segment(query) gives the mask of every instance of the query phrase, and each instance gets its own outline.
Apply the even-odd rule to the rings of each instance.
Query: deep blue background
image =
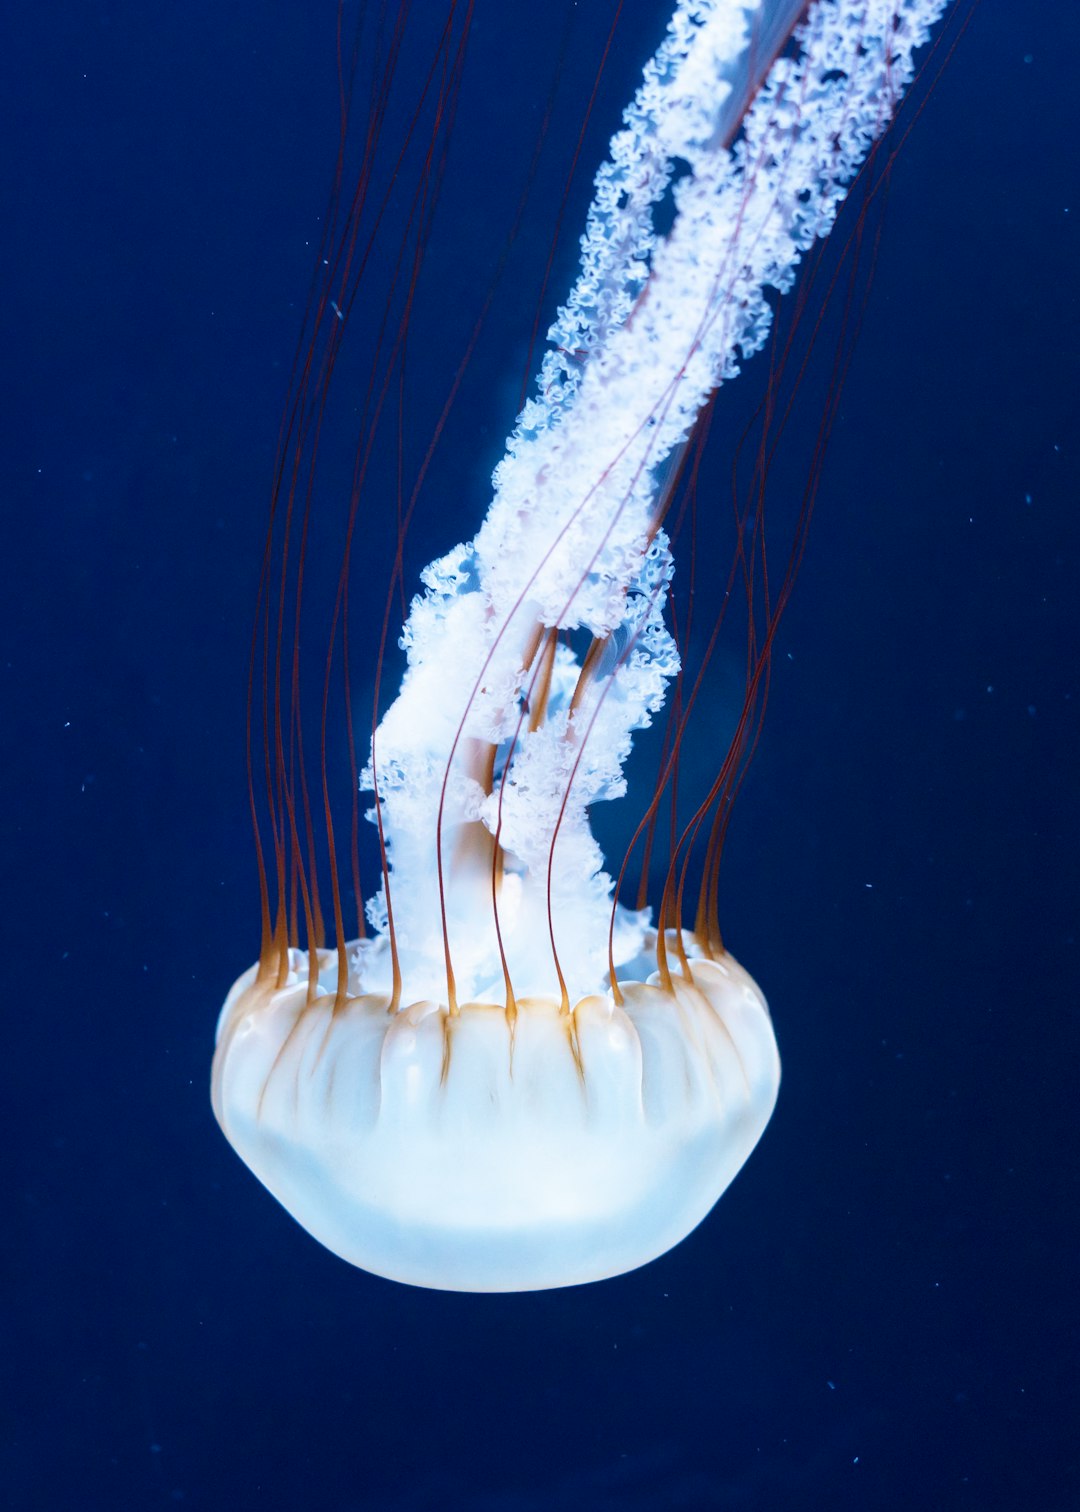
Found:
[[[334,148],[333,5],[312,0],[195,0],[183,5],[90,1],[20,7],[6,29],[0,128],[6,155],[2,249],[4,918],[9,961],[3,1061],[5,1146],[19,1155],[6,1215],[3,1502],[14,1508],[370,1509],[1041,1508],[1076,1506],[1076,1442],[1077,590],[1077,19],[1061,0],[984,0],[896,167],[880,263],[798,591],[784,629],[764,744],[738,814],[725,873],[726,936],[770,995],[786,1068],[779,1110],[760,1150],[711,1218],[678,1250],[639,1273],[586,1289],[515,1298],[453,1297],[398,1287],[349,1269],[302,1234],[244,1170],[213,1126],[206,1092],[214,1021],[224,990],[256,949],[253,869],[242,787],[243,670],[274,439]],[[560,27],[544,8],[480,0],[447,193],[413,365],[440,396],[517,193],[504,190],[533,142]],[[522,250],[417,523],[417,561],[472,530],[510,418],[555,197],[610,7],[583,8]],[[663,21],[663,7],[635,0],[618,39],[583,159],[593,165]],[[573,241],[587,185],[569,207]]]

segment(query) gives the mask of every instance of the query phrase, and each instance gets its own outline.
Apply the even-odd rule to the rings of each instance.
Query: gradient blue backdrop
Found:
[[[599,1286],[535,1296],[475,1299],[413,1291],[352,1271],[304,1236],[242,1168],[214,1127],[206,1094],[214,1021],[224,990],[256,949],[254,875],[242,784],[243,670],[274,438],[334,147],[333,4],[311,0],[195,0],[183,5],[61,0],[12,12],[3,43],[3,657],[4,918],[8,960],[1,1107],[15,1181],[6,1202],[1,1500],[10,1508],[86,1512],[130,1507],[333,1512],[606,1512],[610,1509],[1019,1509],[1075,1506],[1077,732],[1077,298],[1076,10],[1055,0],[984,0],[897,166],[875,287],[830,459],[807,560],[783,635],[765,739],[735,824],[725,877],[726,934],[771,997],[786,1070],[779,1110],[761,1148],[713,1216],[678,1250],[643,1271]],[[437,285],[416,327],[417,433],[453,370],[463,318],[488,280],[512,178],[534,136],[559,29],[544,7],[479,1],[446,199],[430,249]],[[507,285],[418,520],[416,558],[471,531],[509,423],[558,182],[609,7],[593,0],[583,11],[520,260],[521,292]],[[663,23],[663,5],[634,0],[602,88],[584,157],[593,164]],[[585,201],[587,173],[570,204],[571,243]],[[387,564],[373,547],[364,565],[377,583]]]

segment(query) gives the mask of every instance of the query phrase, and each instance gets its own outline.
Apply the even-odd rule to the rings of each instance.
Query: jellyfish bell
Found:
[[[375,1274],[438,1289],[513,1292],[601,1280],[653,1260],[694,1230],[738,1172],[763,1133],[777,1099],[780,1064],[765,996],[725,948],[717,923],[717,877],[731,810],[760,730],[775,634],[802,554],[823,446],[793,525],[784,571],[767,571],[764,499],[784,371],[806,371],[789,338],[776,336],[751,487],[736,509],[730,562],[708,575],[711,627],[695,665],[692,612],[673,603],[675,559],[713,396],[766,341],[799,262],[830,229],[847,186],[884,135],[941,0],[681,0],[597,177],[577,282],[556,317],[538,379],[493,477],[494,497],[477,534],[428,564],[401,633],[407,663],[398,694],[381,708],[380,677],[413,502],[400,509],[396,555],[388,583],[366,760],[358,750],[349,675],[349,596],[357,513],[381,405],[359,446],[314,738],[300,698],[312,479],[328,385],[366,260],[364,194],[335,193],[327,223],[336,226],[289,406],[264,559],[249,687],[249,775],[261,888],[261,957],[227,995],[211,1073],[214,1113],[234,1149],[293,1216],[331,1251]],[[381,881],[349,942],[327,763],[329,694],[335,665],[340,671],[351,775],[354,891],[360,792],[377,832]],[[684,755],[708,664],[731,602],[743,600],[745,684],[713,777],[688,800]],[[664,716],[654,791],[616,875],[610,874],[590,822],[597,804],[624,796],[632,740]],[[656,909],[620,902],[635,846],[644,885],[654,855],[663,855]],[[369,388],[382,397],[398,382],[416,273],[411,274],[399,337]],[[454,100],[438,99],[420,173],[442,161]],[[320,834],[330,878],[334,948],[325,948],[319,880]],[[698,901],[693,930],[683,924],[696,874]],[[431,71],[451,88],[461,72],[449,64]],[[669,196],[675,208],[669,228],[657,229]]]
[[[463,1002],[456,1013],[428,998],[393,1012],[387,995],[360,993],[354,981],[338,1006],[335,955],[324,956],[313,998],[303,952],[295,955],[283,986],[249,971],[235,986],[222,1011],[213,1076],[214,1111],[231,1144],[268,1189],[328,1249],[372,1273],[430,1288],[484,1292],[532,1290],[601,1280],[640,1266],[677,1244],[701,1222],[747,1158],[769,1121],[779,1082],[779,1060],[764,998],[731,956],[711,960],[687,936],[688,971],[620,982],[621,1005],[605,990],[582,998],[567,1010],[554,996],[518,998],[512,1015],[504,1002]]]

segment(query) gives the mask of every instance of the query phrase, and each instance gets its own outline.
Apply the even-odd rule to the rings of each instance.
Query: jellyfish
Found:
[[[785,581],[748,660],[746,700],[715,780],[675,841],[660,897],[625,905],[590,825],[595,805],[624,796],[632,736],[657,721],[675,689],[655,794],[634,838],[645,845],[675,779],[699,685],[686,682],[672,600],[675,565],[666,519],[674,484],[714,396],[765,343],[801,260],[830,231],[847,190],[891,122],[943,0],[680,0],[596,178],[576,282],[554,320],[534,390],[519,413],[477,533],[430,562],[401,632],[407,664],[398,694],[373,722],[359,783],[378,837],[381,882],[357,939],[347,938],[326,780],[309,796],[303,737],[289,699],[298,685],[280,629],[251,678],[270,688],[262,767],[271,810],[260,959],[230,990],[220,1016],[212,1076],[213,1111],[234,1149],[277,1200],[324,1246],[365,1271],[427,1288],[484,1292],[545,1289],[614,1277],[663,1255],[704,1219],[762,1137],[776,1102],[781,1069],[766,997],[724,946],[716,920],[717,872],[731,802],[751,746]],[[330,847],[335,945],[324,945],[312,835],[321,806]],[[277,588],[268,552],[259,613],[287,622],[284,567]],[[745,543],[732,566],[697,564],[719,597],[748,573]],[[697,916],[685,918],[689,850],[705,837]],[[351,560],[347,552],[334,624],[346,615]],[[343,309],[339,304],[321,377],[330,375]]]

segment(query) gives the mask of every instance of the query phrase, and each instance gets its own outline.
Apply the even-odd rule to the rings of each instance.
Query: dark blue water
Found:
[[[624,1279],[561,1293],[495,1298],[426,1294],[354,1272],[308,1239],[243,1169],[211,1121],[207,1085],[215,1015],[227,986],[256,950],[254,871],[243,789],[243,674],[275,436],[334,151],[335,99],[332,4],[70,2],[18,8],[5,30],[3,592],[4,913],[9,964],[3,1059],[5,1145],[18,1154],[5,1210],[4,1506],[72,1512],[135,1508],[526,1512],[625,1509],[1063,1509],[1075,1506],[1078,565],[1076,15],[1056,0],[984,0],[896,163],[873,286],[797,593],[783,626],[763,746],[738,811],[723,875],[726,938],[770,995],[786,1070],[779,1108],[760,1149],[711,1218],[672,1255]],[[513,209],[562,33],[546,8],[481,2],[413,346],[413,447],[422,447]],[[514,262],[419,512],[409,571],[474,528],[510,421],[557,200],[610,7],[595,2],[577,18],[549,144]],[[582,155],[592,165],[662,25],[662,9],[637,0],[619,33]],[[588,174],[574,189],[554,283],[567,280]],[[388,562],[384,536],[361,554],[380,603]]]

